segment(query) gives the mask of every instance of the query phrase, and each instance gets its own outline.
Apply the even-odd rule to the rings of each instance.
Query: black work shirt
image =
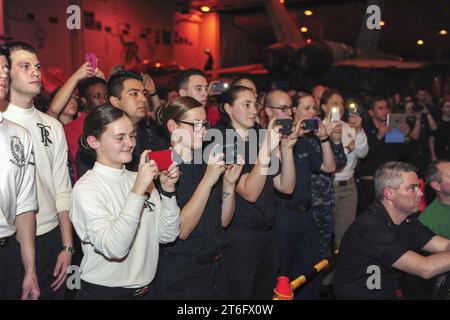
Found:
[[[428,243],[435,234],[427,227],[422,225],[416,217],[409,217],[399,225],[395,225],[385,208],[380,201],[376,200],[365,212],[356,219],[344,235],[335,267],[334,288],[335,296],[339,299],[394,299],[398,284],[399,278],[403,273],[399,270],[392,267],[395,262],[409,250],[419,251]],[[376,273],[368,269],[372,265],[380,268],[380,289],[369,289],[367,283],[369,278]]]
[[[318,150],[310,140],[305,137],[299,138],[294,147],[294,159],[296,174],[296,181],[295,190],[292,195],[288,195],[277,193],[277,196],[281,199],[281,206],[296,208],[300,205],[304,205],[311,206],[311,173],[319,173],[323,160],[321,149]]]
[[[371,117],[369,120],[364,122],[363,128],[367,137],[369,148],[367,156],[363,159],[361,161],[356,171],[356,176],[373,176],[378,167],[390,161],[398,161],[402,158],[406,158],[409,151],[407,143],[385,143],[385,136],[380,141],[377,136],[378,130]]]
[[[199,256],[206,256],[213,255],[223,248],[224,240],[224,231],[221,218],[222,214],[222,179],[219,179],[212,189],[204,210],[197,225],[187,239],[183,240],[179,239],[172,243],[162,246],[163,250],[167,250],[172,253],[184,255]],[[179,169],[182,173],[177,183],[176,189],[177,203],[181,210],[190,201],[206,171],[207,164],[201,164],[183,163],[179,165]]]
[[[273,179],[276,174],[268,174],[265,181],[265,184],[261,193],[257,200],[253,203],[246,200],[236,192],[236,200],[235,215],[229,227],[232,227],[238,224],[259,226],[263,227],[272,225],[274,221],[274,202],[273,204],[274,190]],[[255,165],[249,163],[252,158],[250,155],[250,150],[249,143],[255,143],[255,141],[250,141],[242,142],[242,138],[240,143],[245,143],[245,153],[244,157],[245,161],[241,174],[241,176],[245,174],[250,173],[254,166]],[[225,129],[234,129],[222,120],[216,124],[215,128],[221,131],[224,135],[224,142],[225,140]],[[259,127],[256,126],[252,129],[256,130],[258,139],[258,146],[257,150],[259,153]],[[281,165],[279,162],[279,167],[281,170]]]

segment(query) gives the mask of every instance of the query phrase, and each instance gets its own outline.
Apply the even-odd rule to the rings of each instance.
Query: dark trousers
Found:
[[[234,225],[227,230],[226,238],[225,257],[225,263],[227,272],[228,284],[231,299],[247,300],[252,299],[272,299],[279,267],[277,248],[275,227],[268,230],[250,230]]]
[[[21,252],[20,245],[14,236],[8,237],[8,242],[2,247],[0,247],[0,300],[20,300],[22,293],[23,268],[21,260]]]
[[[356,180],[358,196],[357,215],[359,215],[363,213],[367,208],[375,199],[375,197],[374,180],[365,180],[358,178]]]
[[[276,215],[276,222],[280,248],[280,275],[289,277],[290,281],[311,270],[315,264],[321,260],[320,234],[312,215],[312,210],[301,212],[291,209],[282,208]],[[305,285],[297,289],[294,293],[295,299],[306,300],[319,299],[320,295],[321,285],[323,276],[319,275],[311,280]]]
[[[76,300],[148,300],[149,292],[153,289],[151,285],[146,286],[139,288],[132,289],[128,288],[116,287],[109,287],[93,284],[81,280],[81,288],[78,292],[76,296]]]
[[[223,252],[207,257],[196,257],[171,253],[163,249],[160,254],[158,270],[155,280],[156,289],[156,299],[189,300],[213,300],[220,299],[222,300],[229,299],[226,277],[226,273],[223,256]]]
[[[41,293],[40,300],[63,300],[67,286],[64,283],[56,292],[51,288],[51,284],[55,281],[56,277],[53,276],[53,272],[56,265],[58,255],[61,251],[62,245],[61,235],[59,226],[47,233],[36,237],[36,264],[37,274]]]
[[[334,229],[334,221],[335,207],[330,205],[328,206],[312,206],[312,217],[317,227],[319,238],[320,254],[321,258],[325,258],[330,254],[330,250],[332,241],[332,237]]]

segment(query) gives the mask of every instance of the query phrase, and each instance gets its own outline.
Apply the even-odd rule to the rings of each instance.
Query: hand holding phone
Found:
[[[235,144],[226,144],[228,145],[220,146],[220,145],[215,148],[214,151],[215,154],[222,153],[224,153],[224,158],[225,164],[232,164],[237,163],[237,145]]]
[[[277,119],[275,123],[276,126],[280,125],[283,127],[280,129],[280,133],[284,136],[288,136],[291,135],[292,131],[292,123],[293,125],[292,119],[288,118],[290,119]]]
[[[85,58],[86,60],[93,69],[96,69],[97,67],[97,61],[96,54],[92,53],[86,53]]]
[[[168,169],[171,165],[173,163],[172,156],[172,150],[168,150],[156,151],[152,151],[146,154],[146,162],[150,162],[148,161],[153,160],[156,162],[159,171],[164,171]]]
[[[319,128],[319,123],[318,119],[311,118],[313,119],[307,119],[302,122],[301,127],[304,130],[313,131],[317,131]]]

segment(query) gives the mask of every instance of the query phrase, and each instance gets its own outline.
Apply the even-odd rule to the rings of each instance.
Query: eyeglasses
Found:
[[[190,122],[178,120],[177,122],[190,125],[191,126],[192,126],[195,132],[199,132],[201,131],[204,126],[206,128],[204,129],[209,129],[211,125],[210,121],[206,120],[204,121],[198,121]]]
[[[284,113],[286,113],[288,109],[291,110],[295,108],[295,107],[291,105],[292,106],[283,105],[279,107],[269,106],[266,107],[268,108],[281,110]]]

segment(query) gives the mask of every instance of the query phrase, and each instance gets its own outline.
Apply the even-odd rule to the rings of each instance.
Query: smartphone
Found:
[[[88,62],[93,69],[96,69],[97,67],[97,61],[96,54],[92,53],[86,53],[85,56],[86,62]]]
[[[161,151],[154,151],[147,153],[146,158],[146,162],[150,162],[148,161],[153,160],[156,162],[159,171],[164,171],[168,169],[173,162],[172,155],[172,150],[163,150]]]
[[[302,129],[307,130],[313,131],[317,131],[319,128],[319,123],[318,119],[306,119],[308,120],[304,120],[301,125]]]
[[[292,119],[277,119],[275,123],[275,125],[280,125],[283,127],[280,129],[280,133],[284,136],[289,136],[292,132]]]
[[[348,108],[349,112],[349,115],[352,116],[352,115],[359,116],[358,108],[356,104],[354,103],[350,103]]]
[[[340,119],[340,114],[339,107],[332,107],[331,110],[330,117],[330,121],[333,122],[338,122],[342,119]]]
[[[219,94],[225,92],[229,87],[228,83],[223,82],[219,82],[217,83],[213,83],[211,89],[211,93],[214,94]]]
[[[215,150],[215,154],[222,153],[224,153],[224,160],[226,164],[233,164],[237,162],[237,145],[235,144],[226,144],[228,145],[221,146],[217,146]]]
[[[387,116],[387,124],[390,129],[394,128],[398,128],[404,123],[406,123],[407,119],[407,115],[402,113],[389,113]]]

